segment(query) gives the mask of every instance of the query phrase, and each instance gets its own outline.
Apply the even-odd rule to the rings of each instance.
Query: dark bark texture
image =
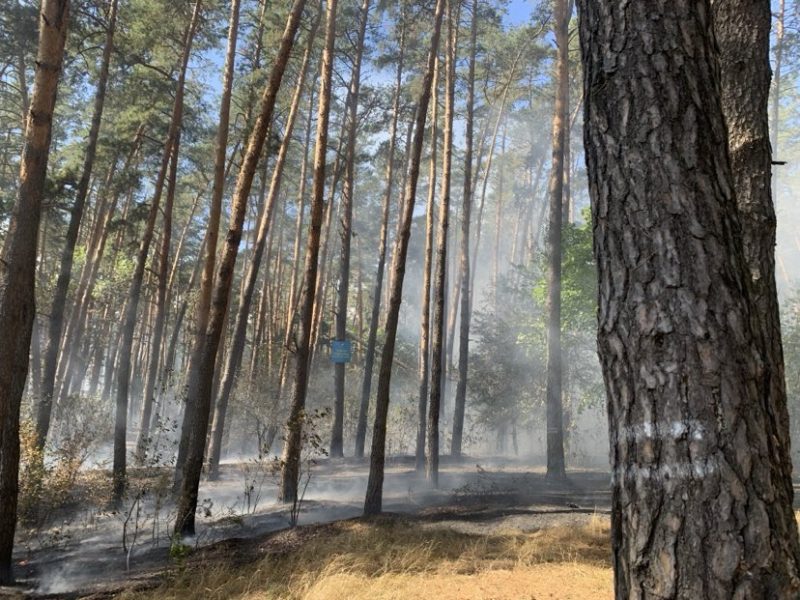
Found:
[[[594,227],[594,247],[599,269],[598,346],[607,389],[613,476],[612,532],[616,598],[797,598],[800,591],[796,526],[792,511],[788,467],[774,449],[769,380],[759,349],[760,333],[753,317],[757,305],[749,293],[750,283],[727,148],[710,2],[679,0],[621,4],[610,0],[581,0],[581,43],[585,74],[585,142]]]

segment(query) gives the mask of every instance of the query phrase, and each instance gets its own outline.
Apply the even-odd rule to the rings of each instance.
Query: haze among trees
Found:
[[[800,549],[794,493],[800,424],[800,150],[800,4],[791,0],[612,1],[608,0],[0,0],[0,593],[88,595],[95,592],[125,597],[412,598],[545,597],[641,599],[790,599],[800,597]]]

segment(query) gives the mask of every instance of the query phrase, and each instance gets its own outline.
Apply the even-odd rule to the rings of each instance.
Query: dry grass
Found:
[[[406,519],[386,518],[368,522],[350,521],[286,534],[269,542],[260,549],[267,554],[252,564],[239,566],[207,557],[172,575],[161,587],[145,592],[128,592],[119,597],[139,600],[181,598],[269,600],[298,599],[310,600],[457,599],[543,599],[577,600],[611,598],[612,592],[608,520],[595,517],[588,525],[545,529],[531,533],[510,532],[486,536],[467,535],[442,527],[426,527]]]

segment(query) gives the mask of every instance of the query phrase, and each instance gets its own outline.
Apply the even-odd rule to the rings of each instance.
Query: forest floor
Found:
[[[18,588],[0,591],[14,597],[65,598],[348,598],[459,598],[585,599],[611,597],[610,547],[608,541],[609,485],[606,471],[570,471],[568,484],[548,483],[542,471],[518,460],[443,461],[438,489],[432,489],[414,473],[413,459],[394,459],[387,462],[383,516],[374,520],[361,518],[368,462],[341,459],[319,461],[313,468],[299,516],[299,527],[289,530],[290,510],[273,502],[276,484],[269,463],[252,460],[223,466],[220,482],[203,482],[196,539],[178,544],[169,539],[174,512],[166,500],[168,472],[149,472],[134,480],[132,496],[121,511],[111,512],[84,506],[50,520],[50,526],[22,532],[15,559],[22,577]]]

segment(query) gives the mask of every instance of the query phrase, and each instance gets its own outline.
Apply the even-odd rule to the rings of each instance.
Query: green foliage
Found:
[[[471,350],[469,390],[481,424],[494,429],[513,423],[522,424],[536,419],[542,412],[546,381],[547,345],[547,320],[546,303],[547,289],[546,266],[543,261],[531,269],[517,268],[498,285],[496,306],[476,312],[474,330],[480,340]],[[589,220],[580,224],[566,224],[562,236],[562,344],[567,422],[574,402],[578,411],[603,401],[602,382],[594,344],[596,321],[596,268],[592,253],[592,233]]]

